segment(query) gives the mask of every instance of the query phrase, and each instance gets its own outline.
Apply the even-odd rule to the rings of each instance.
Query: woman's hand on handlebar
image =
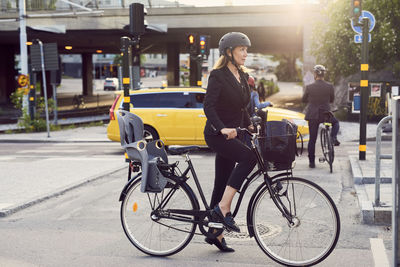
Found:
[[[226,139],[228,140],[233,139],[237,137],[237,132],[235,128],[224,128],[220,130],[221,134],[223,134]]]

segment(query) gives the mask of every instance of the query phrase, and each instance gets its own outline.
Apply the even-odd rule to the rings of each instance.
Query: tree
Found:
[[[284,54],[274,55],[272,59],[275,61],[279,61],[279,65],[276,68],[275,72],[279,81],[289,81],[291,82],[300,81],[301,79],[300,69],[296,66],[296,61],[299,56],[295,53],[286,53],[288,54]]]
[[[327,1],[326,9],[323,12],[321,19],[314,28],[312,48],[312,54],[316,57],[317,63],[325,65],[328,69],[328,79],[337,82],[341,77],[345,77],[360,71],[361,48],[360,44],[355,44],[353,40],[356,33],[351,29],[350,20],[350,14],[351,2],[346,0]],[[392,70],[396,75],[400,75],[400,1],[394,0],[363,0],[363,10],[367,10],[374,14],[376,21],[375,27],[371,33],[372,37],[372,41],[369,47],[369,57],[370,71],[376,71],[386,69]]]

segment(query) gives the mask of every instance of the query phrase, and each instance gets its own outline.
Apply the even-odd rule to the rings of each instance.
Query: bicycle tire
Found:
[[[122,226],[127,237],[134,246],[141,251],[149,255],[156,256],[167,256],[172,255],[180,251],[187,246],[193,237],[197,224],[190,222],[185,222],[164,218],[157,218],[150,213],[154,210],[154,203],[160,203],[168,194],[171,190],[175,190],[166,204],[163,208],[163,212],[170,208],[193,210],[196,206],[195,201],[192,196],[193,192],[187,184],[182,184],[176,189],[167,186],[161,193],[142,193],[140,190],[141,178],[138,178],[127,191],[126,196],[121,204],[120,214]],[[192,215],[183,217],[194,219]],[[170,184],[175,184],[173,180],[169,180]]]
[[[330,172],[332,173],[334,158],[334,149],[332,139],[330,135],[330,130],[325,128],[322,128],[320,134],[321,146],[324,158],[328,163],[330,167]]]
[[[303,178],[289,177],[284,177],[273,180],[271,187],[276,188],[279,182],[283,187],[279,192],[282,203],[295,214],[294,219],[295,225],[289,225],[288,220],[284,217],[271,199],[267,186],[264,183],[264,187],[256,191],[257,195],[254,200],[251,216],[254,229],[254,235],[257,243],[264,253],[273,260],[286,266],[308,266],[316,264],[324,260],[332,252],[336,245],[340,234],[340,218],[336,206],[331,198],[321,187],[314,183]],[[286,195],[282,193],[286,191]]]

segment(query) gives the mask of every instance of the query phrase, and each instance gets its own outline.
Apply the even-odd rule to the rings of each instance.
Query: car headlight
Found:
[[[291,121],[297,125],[298,126],[308,126],[308,124],[306,120],[300,119],[293,119],[289,120]]]

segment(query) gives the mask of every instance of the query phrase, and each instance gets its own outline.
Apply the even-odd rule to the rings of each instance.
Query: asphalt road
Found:
[[[54,198],[48,200],[4,218],[0,218],[0,235],[3,239],[0,243],[0,266],[207,266],[278,266],[259,249],[254,239],[227,236],[227,242],[235,248],[237,252],[230,254],[220,254],[216,248],[205,243],[202,236],[196,236],[188,246],[178,254],[165,258],[150,257],[143,254],[130,244],[122,229],[119,218],[119,204],[118,199],[120,191],[126,181],[127,171],[122,170]],[[330,174],[328,164],[318,164],[315,170],[310,171],[307,166],[307,161],[304,155],[298,159],[298,163],[294,171],[295,176],[305,177],[316,182],[328,191],[337,205],[340,213],[342,230],[337,248],[320,266],[374,266],[373,254],[370,243],[370,238],[383,238],[386,246],[390,246],[390,233],[385,226],[362,225],[359,221],[359,209],[352,185],[352,178],[347,153],[356,145],[352,143],[344,143],[337,149],[334,173]],[[69,143],[63,145],[33,143],[4,145],[1,153],[12,156],[35,152],[34,156],[41,155],[56,157],[69,152],[69,156],[84,157],[98,153],[107,157],[117,156],[120,152],[119,143],[90,145]],[[205,193],[208,200],[212,189],[214,156],[212,152],[205,149],[192,155],[193,161]],[[244,222],[247,205],[246,199],[239,212],[237,222]],[[170,161],[182,160],[181,156],[171,156]],[[56,147],[58,151],[50,151]],[[186,164],[181,162],[181,167]]]

